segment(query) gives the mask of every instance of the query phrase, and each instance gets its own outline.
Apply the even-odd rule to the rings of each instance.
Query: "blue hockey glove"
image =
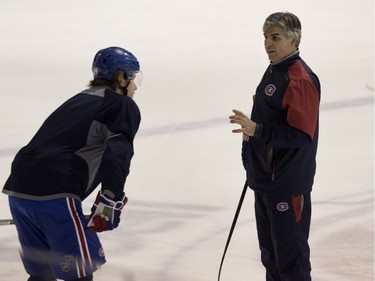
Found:
[[[124,207],[128,200],[128,199],[123,192],[122,196],[122,200],[118,201],[114,201],[110,199],[103,195],[101,189],[97,196],[94,204],[91,209],[91,214],[88,222],[88,226],[92,231],[99,232],[115,229],[119,225],[121,212],[122,208]]]

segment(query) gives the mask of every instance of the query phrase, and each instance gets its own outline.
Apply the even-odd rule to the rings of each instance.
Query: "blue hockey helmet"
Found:
[[[136,73],[140,71],[140,65],[136,57],[130,52],[120,47],[113,46],[98,51],[95,56],[93,61],[92,70],[95,78],[99,78],[108,80],[112,80],[113,76],[116,71],[122,71],[125,73],[128,80],[132,80],[136,77]]]

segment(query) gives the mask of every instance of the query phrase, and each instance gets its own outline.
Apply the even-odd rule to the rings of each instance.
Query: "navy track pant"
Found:
[[[310,249],[308,242],[311,218],[311,200],[310,193],[301,195],[291,196],[272,196],[257,192],[255,192],[255,212],[259,244],[261,252],[261,260],[266,269],[266,281],[311,281]]]

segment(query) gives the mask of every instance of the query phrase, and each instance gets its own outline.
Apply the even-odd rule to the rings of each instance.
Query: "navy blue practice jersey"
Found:
[[[103,189],[107,189],[113,192],[116,197],[121,195],[129,172],[130,164],[133,154],[133,142],[140,123],[140,111],[133,99],[116,93],[107,87],[94,87],[81,92],[68,100],[58,108],[49,116],[29,143],[18,152],[12,164],[11,173],[4,187],[3,192],[9,195],[28,199],[45,200],[64,197],[71,197],[83,200],[101,183]]]

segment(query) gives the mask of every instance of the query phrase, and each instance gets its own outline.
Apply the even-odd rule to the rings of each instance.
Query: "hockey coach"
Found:
[[[299,55],[299,45],[301,38],[301,24],[297,16],[288,12],[278,12],[268,16],[263,25],[264,46],[270,62],[256,90],[250,119],[240,110],[233,110],[234,115],[230,116],[230,122],[241,125],[240,129],[233,130],[234,133],[243,133],[242,152],[242,158],[246,173],[248,186],[254,190],[255,206],[255,216],[262,262],[266,269],[266,281],[311,281],[310,249],[308,244],[311,216],[311,194],[316,168],[316,156],[318,144],[318,121],[320,97],[320,83],[317,76]]]

